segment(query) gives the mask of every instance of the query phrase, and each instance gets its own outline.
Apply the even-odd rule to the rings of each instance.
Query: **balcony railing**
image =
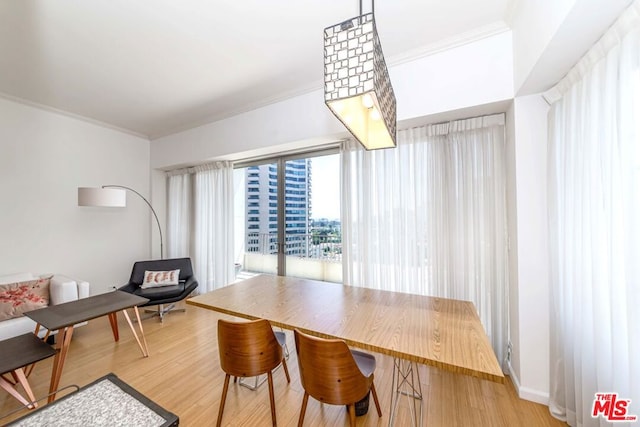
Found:
[[[341,236],[308,234],[287,234],[285,237],[285,246],[284,251],[287,256],[291,256],[329,261],[341,262],[342,248]],[[277,254],[277,235],[274,233],[247,233],[246,244],[246,252],[265,255]]]
[[[299,277],[332,282],[342,282],[342,244],[339,236],[307,234],[287,234],[284,251],[286,255],[286,275],[294,277]],[[256,233],[247,233],[246,242],[246,248],[241,270],[248,273],[262,273],[277,274],[277,237],[275,233]]]

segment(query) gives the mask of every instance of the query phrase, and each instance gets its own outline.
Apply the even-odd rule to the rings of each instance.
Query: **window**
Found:
[[[243,239],[244,254],[237,261],[246,272],[263,272],[313,278],[317,280],[341,281],[341,268],[309,268],[307,263],[341,263],[341,240],[332,221],[339,223],[339,160],[337,154],[306,158],[281,158],[271,162],[246,168],[242,174],[245,180],[244,185],[235,187],[243,189],[246,202],[243,207],[244,220],[236,222],[244,228],[243,233],[235,233]],[[322,239],[312,237],[321,234],[325,236],[332,232],[333,239],[330,244],[327,238]],[[313,271],[322,271],[322,276],[308,276]],[[278,192],[279,181],[284,183],[284,191]],[[313,223],[321,218],[327,218],[326,223]],[[283,253],[277,254],[279,238]],[[314,181],[314,172],[320,177]],[[329,270],[338,276],[329,276]],[[257,193],[265,194],[261,200]],[[284,205],[282,212],[277,207]]]

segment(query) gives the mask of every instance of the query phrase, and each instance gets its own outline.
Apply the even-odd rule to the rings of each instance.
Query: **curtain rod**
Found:
[[[264,163],[283,157],[301,156],[314,154],[318,154],[324,152],[328,152],[325,154],[331,154],[330,151],[339,149],[341,144],[347,139],[343,139],[319,146],[281,152],[271,153],[266,155],[243,158],[235,161],[221,160],[211,161],[200,164],[172,169],[165,171],[165,175],[168,176],[190,173],[189,174],[195,173],[195,168],[199,166],[203,166],[212,165],[224,161],[228,161],[235,168],[239,168],[246,167],[259,162]]]
[[[399,128],[398,131],[402,131],[416,129],[431,126],[436,126],[454,123],[454,122],[458,122],[467,120],[471,120],[481,118],[486,118],[494,116],[505,116],[505,112],[498,112],[500,113],[485,114],[468,117],[459,119],[447,120],[439,122],[433,123],[429,123],[415,126],[411,126],[404,128]]]

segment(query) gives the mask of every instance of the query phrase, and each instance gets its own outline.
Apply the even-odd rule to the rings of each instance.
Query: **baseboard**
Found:
[[[508,363],[509,376],[520,398],[526,400],[541,404],[547,406],[549,402],[549,394],[533,389],[526,387],[522,387],[518,378],[513,371],[510,363]]]

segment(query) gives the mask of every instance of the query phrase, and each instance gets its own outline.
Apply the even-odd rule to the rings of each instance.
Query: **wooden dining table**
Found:
[[[267,319],[275,326],[300,331],[323,338],[336,338],[344,340],[348,345],[394,357],[394,368],[399,370],[399,381],[408,381],[408,373],[417,363],[500,383],[504,383],[504,376],[475,308],[472,302],[366,288],[297,278],[268,275],[259,275],[189,299],[188,304],[246,319]],[[417,399],[422,399],[418,386],[411,385]],[[392,414],[396,405],[392,397]]]

